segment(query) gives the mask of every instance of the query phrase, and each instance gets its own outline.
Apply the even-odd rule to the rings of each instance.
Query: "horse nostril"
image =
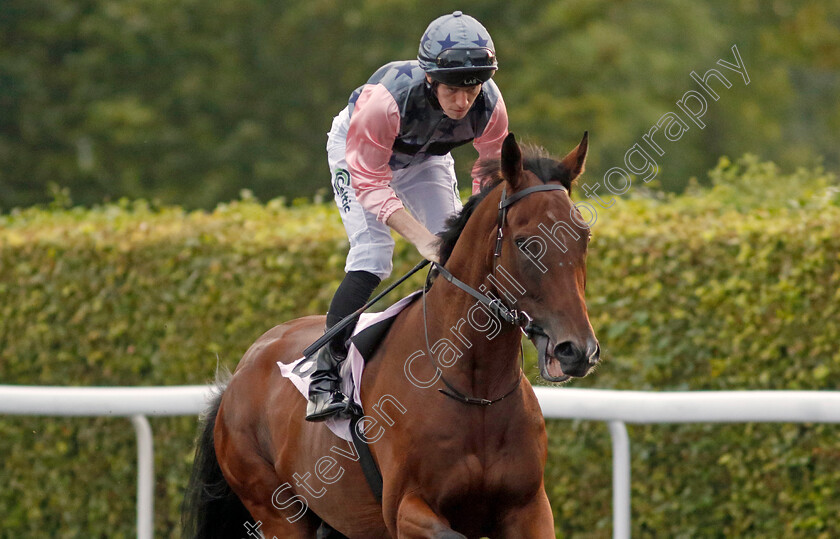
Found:
[[[588,352],[589,363],[594,364],[598,362],[600,358],[600,345],[596,340],[594,343],[594,350],[591,344],[588,348],[587,352]]]
[[[574,359],[577,355],[577,351],[575,345],[570,341],[565,341],[555,346],[554,350],[554,354],[555,358],[560,359]]]

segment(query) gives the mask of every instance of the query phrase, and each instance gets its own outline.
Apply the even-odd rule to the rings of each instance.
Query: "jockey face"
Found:
[[[437,98],[445,114],[452,119],[457,120],[463,119],[467,114],[473,105],[481,90],[482,84],[465,87],[450,86],[439,82],[436,86]]]

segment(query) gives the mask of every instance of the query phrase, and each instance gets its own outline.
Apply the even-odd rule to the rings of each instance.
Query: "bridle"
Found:
[[[519,328],[535,344],[543,362],[546,353],[545,346],[548,336],[542,328],[533,323],[533,319],[526,311],[508,308],[499,297],[491,297],[473,288],[457,278],[443,266],[437,263],[432,263],[426,281],[426,285],[423,290],[423,319],[427,354],[447,389],[437,389],[443,394],[465,404],[488,406],[498,402],[509,396],[519,387],[522,377],[522,367],[524,363],[524,351],[520,349],[520,373],[513,387],[500,397],[493,399],[485,399],[468,396],[458,390],[443,377],[443,372],[431,351],[429,340],[426,310],[426,293],[431,285],[432,268],[437,270],[440,276],[474,298],[500,319]],[[504,234],[503,230],[506,224],[507,209],[518,201],[531,194],[538,192],[560,190],[567,191],[565,187],[555,184],[545,184],[526,188],[507,197],[505,188],[503,187],[497,219],[497,229],[493,265],[493,276],[495,277],[502,251]]]

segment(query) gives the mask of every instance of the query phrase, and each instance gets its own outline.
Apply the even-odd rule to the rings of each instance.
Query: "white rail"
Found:
[[[152,430],[146,416],[170,416],[197,415],[206,408],[213,391],[213,386],[123,387],[68,387],[0,385],[0,415],[91,416],[130,417],[137,439],[138,462],[137,497],[137,539],[152,539],[154,507],[154,466]]]
[[[625,423],[674,423],[791,422],[840,423],[840,391],[747,391],[647,392],[539,387],[535,390],[546,418],[598,420],[607,422],[613,445],[613,502],[614,538],[630,537],[630,445]],[[213,390],[212,386],[133,387],[49,387],[0,385],[0,414],[64,416],[119,416],[131,418],[138,440],[137,528],[139,539],[151,539],[153,530],[153,447],[151,430],[146,416],[196,415],[205,409]]]
[[[598,420],[607,422],[612,440],[613,454],[613,538],[620,539],[630,538],[630,445],[625,423],[721,423],[744,422],[787,422],[840,423],[840,391],[718,391],[652,392],[534,387],[545,418]]]

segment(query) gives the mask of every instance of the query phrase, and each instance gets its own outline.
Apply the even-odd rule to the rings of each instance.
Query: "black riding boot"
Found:
[[[319,350],[316,360],[316,369],[310,377],[309,396],[306,412],[306,420],[313,422],[323,421],[336,414],[342,414],[347,411],[351,400],[340,391],[339,366],[346,356],[346,351],[334,350],[334,344],[330,342]]]
[[[359,408],[352,400],[341,393],[340,388],[339,365],[347,356],[346,342],[352,334],[355,322],[347,326],[319,351],[316,357],[316,370],[311,376],[306,421],[322,421],[337,413],[346,415],[359,412]],[[344,318],[363,306],[381,280],[374,275],[364,271],[352,271],[347,273],[333,297],[327,317],[327,329],[331,328]]]

